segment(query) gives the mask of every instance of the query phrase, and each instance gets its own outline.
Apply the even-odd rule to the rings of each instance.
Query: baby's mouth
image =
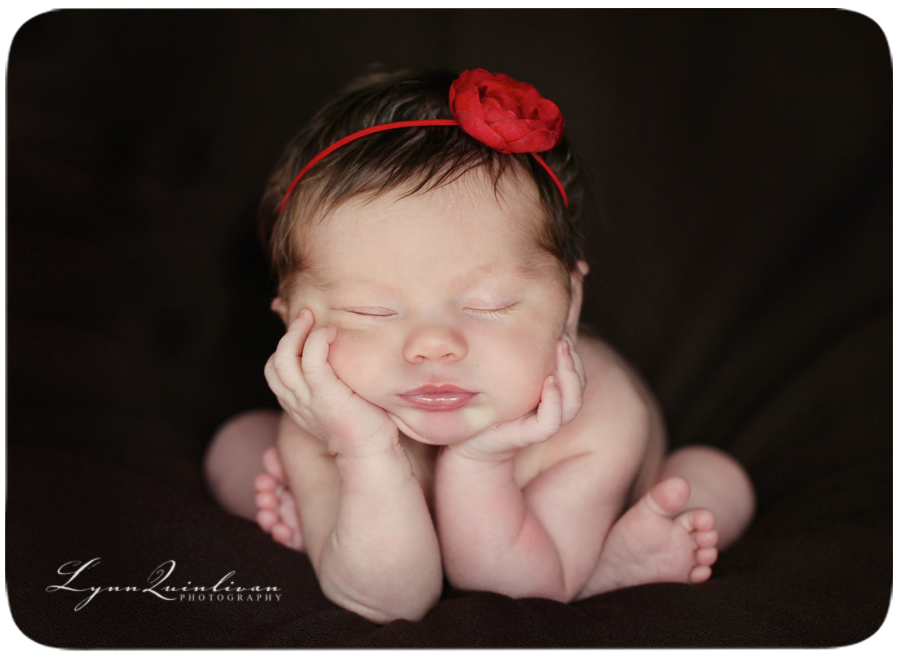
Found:
[[[448,411],[457,410],[468,405],[478,393],[469,391],[452,385],[437,386],[433,385],[426,385],[398,395],[404,404],[417,409],[435,411]]]

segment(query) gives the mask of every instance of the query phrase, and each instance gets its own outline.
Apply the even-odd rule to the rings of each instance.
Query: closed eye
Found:
[[[362,316],[381,317],[387,317],[396,315],[396,312],[389,309],[377,307],[363,307],[361,308],[343,308],[343,310],[349,313]]]
[[[470,307],[464,308],[464,310],[476,316],[494,319],[511,314],[517,309],[518,304],[515,303],[508,306],[499,308],[489,309],[474,308]]]

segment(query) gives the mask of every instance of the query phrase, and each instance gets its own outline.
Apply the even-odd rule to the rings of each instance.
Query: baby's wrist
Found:
[[[380,494],[395,485],[399,485],[414,479],[411,465],[405,451],[399,442],[388,447],[335,455],[335,464],[341,476],[342,485],[356,491],[371,491],[371,494]]]
[[[439,453],[435,466],[435,497],[442,500],[442,505],[446,504],[448,495],[452,505],[457,497],[466,498],[474,491],[495,490],[499,487],[504,488],[515,484],[515,464],[513,458],[495,459],[474,457],[470,454],[460,453],[460,450],[446,447]]]
[[[404,454],[400,444],[399,433],[394,426],[392,431],[388,430],[375,433],[362,437],[345,438],[332,436],[325,441],[331,453],[335,458],[336,462],[343,463],[365,462],[371,460],[398,458]]]
[[[509,448],[494,452],[487,451],[478,448],[470,444],[470,440],[460,443],[446,446],[441,452],[439,457],[445,459],[456,461],[462,464],[488,464],[495,465],[513,461],[515,455],[518,450],[513,448]]]
[[[332,456],[339,456],[351,458],[365,458],[371,455],[392,450],[399,444],[399,430],[390,422],[376,422],[365,419],[341,419],[327,418],[319,423],[320,434],[323,441],[327,446]]]

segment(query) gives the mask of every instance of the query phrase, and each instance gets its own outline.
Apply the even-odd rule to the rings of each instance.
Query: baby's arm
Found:
[[[266,367],[267,378],[288,416],[280,425],[278,444],[288,479],[299,506],[305,545],[324,592],[333,602],[381,624],[397,618],[419,619],[437,602],[443,584],[439,546],[424,495],[400,444],[398,430],[387,414],[356,395],[336,377],[327,360],[328,348],[335,335],[334,327],[323,327],[311,332],[314,319],[309,311],[302,311],[291,325]]]
[[[515,452],[528,443],[551,437],[581,404],[581,385],[576,368],[577,354],[560,344],[557,359],[557,386],[545,381],[537,414],[494,429],[441,453],[437,463],[435,486],[436,516],[446,572],[452,584],[461,588],[496,591],[515,597],[545,597],[568,602],[580,592],[595,568],[604,537],[623,506],[640,457],[623,449],[604,455],[596,451],[575,449],[572,456],[545,470],[521,490],[515,479]],[[567,430],[568,435],[591,427],[579,418]]]

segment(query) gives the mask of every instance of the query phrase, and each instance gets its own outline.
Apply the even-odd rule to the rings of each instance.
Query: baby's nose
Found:
[[[410,333],[403,348],[403,355],[406,361],[413,364],[429,361],[434,362],[453,362],[463,359],[467,354],[467,344],[463,335],[458,331],[449,327],[430,326],[417,328]]]

